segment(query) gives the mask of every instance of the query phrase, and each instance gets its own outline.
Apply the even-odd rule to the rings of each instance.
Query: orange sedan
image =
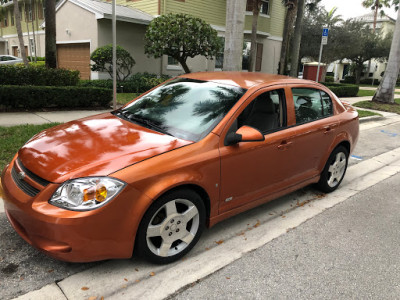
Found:
[[[315,82],[259,73],[229,72],[187,74],[175,78],[142,95],[119,110],[70,122],[44,131],[36,135],[23,146],[2,173],[2,181],[5,211],[12,226],[27,242],[51,256],[65,261],[78,262],[131,257],[134,248],[138,254],[155,263],[169,263],[185,255],[197,242],[205,226],[210,227],[224,219],[313,183],[325,193],[337,189],[345,174],[349,156],[357,141],[359,128],[358,114],[351,106],[344,104],[326,87]]]

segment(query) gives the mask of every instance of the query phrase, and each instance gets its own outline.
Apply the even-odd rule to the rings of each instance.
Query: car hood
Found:
[[[28,170],[45,179],[52,182],[61,182],[73,178],[89,176],[105,176],[125,167],[152,157],[184,146],[193,143],[160,133],[151,130],[118,118],[110,113],[107,113],[74,121],[48,129],[38,134],[24,145],[18,152],[19,159]]]

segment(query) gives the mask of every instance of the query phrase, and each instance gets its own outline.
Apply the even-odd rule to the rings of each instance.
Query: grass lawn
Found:
[[[375,92],[374,90],[362,90],[360,89],[357,95],[357,97],[372,96],[370,97],[374,96]],[[400,92],[395,92],[395,94],[400,94]]]
[[[20,147],[24,145],[32,136],[41,131],[47,128],[52,127],[60,123],[47,123],[49,124],[35,125],[21,125],[10,127],[0,127],[0,173],[8,162],[9,163],[16,153]]]
[[[362,90],[360,89],[357,95],[357,97],[372,96],[374,96],[375,92],[374,90]]]
[[[362,118],[376,115],[380,116],[382,115],[374,112],[362,110],[357,109],[358,115],[359,113],[359,118]]]
[[[122,105],[127,103],[137,97],[141,93],[118,93],[117,96],[117,103]]]
[[[400,114],[400,99],[395,99],[395,104],[388,104],[378,103],[370,101],[364,101],[356,102],[353,106],[364,108],[382,111],[395,113]]]

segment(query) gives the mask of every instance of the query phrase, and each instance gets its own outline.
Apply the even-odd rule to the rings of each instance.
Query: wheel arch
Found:
[[[200,186],[195,184],[191,184],[187,183],[188,184],[183,184],[175,186],[167,190],[162,192],[153,202],[157,200],[159,198],[163,196],[173,192],[179,190],[189,189],[197,193],[201,198],[202,199],[205,206],[207,226],[208,226],[210,215],[211,205],[209,196],[205,189]]]
[[[347,140],[345,140],[341,142],[334,147],[332,151],[338,147],[341,146],[345,147],[349,154],[350,154],[351,150],[351,146],[349,141]]]

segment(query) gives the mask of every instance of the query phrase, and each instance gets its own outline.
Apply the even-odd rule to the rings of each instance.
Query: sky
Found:
[[[325,7],[327,11],[330,11],[333,7],[337,7],[338,9],[336,14],[341,15],[343,19],[348,19],[353,17],[357,17],[368,13],[373,10],[365,8],[361,5],[362,0],[322,0],[321,3]],[[396,19],[397,15],[393,7],[389,9],[385,9],[386,14],[395,19]]]

